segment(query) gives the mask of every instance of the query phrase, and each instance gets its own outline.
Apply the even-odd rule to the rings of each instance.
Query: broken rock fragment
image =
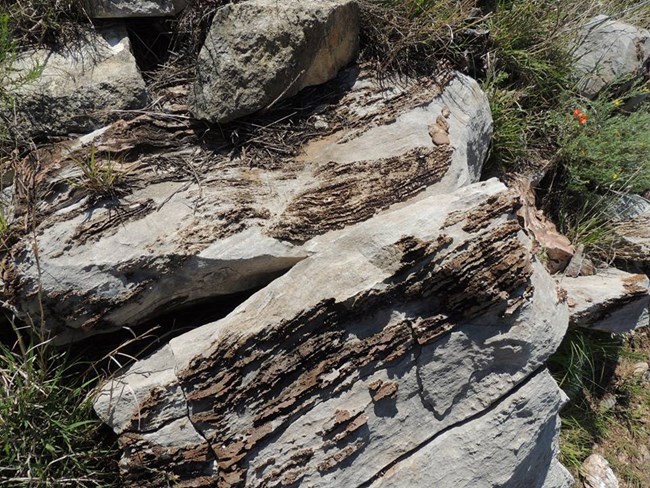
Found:
[[[640,274],[632,274],[612,268],[598,269],[595,275],[589,276],[580,276],[573,278],[566,276],[557,279],[561,287],[566,290],[572,325],[613,333],[619,333],[628,332],[637,328],[649,325],[648,308],[650,301],[648,276]]]

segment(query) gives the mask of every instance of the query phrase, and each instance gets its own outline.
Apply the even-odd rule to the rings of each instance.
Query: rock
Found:
[[[125,28],[120,26],[86,33],[85,39],[77,40],[78,44],[62,52],[39,50],[21,55],[12,68],[15,84],[9,92],[11,107],[5,105],[0,108],[0,116],[7,122],[7,126],[16,133],[16,139],[20,141],[27,137],[45,137],[65,135],[72,132],[89,132],[116,118],[113,111],[143,108],[148,100],[145,84],[130,50],[130,43]],[[32,79],[35,72],[40,74]]]
[[[202,300],[252,289],[264,285],[309,255],[308,243],[312,238],[367,220],[391,206],[435,194],[450,192],[478,179],[490,139],[491,119],[487,100],[477,83],[461,74],[438,84],[427,78],[401,87],[380,87],[374,78],[352,71],[341,78],[345,89],[340,102],[319,113],[329,128],[305,141],[294,157],[283,155],[279,162],[269,158],[265,150],[250,159],[234,158],[228,151],[214,152],[199,141],[188,120],[144,115],[128,123],[121,122],[83,138],[87,145],[93,141],[99,165],[110,164],[125,182],[116,198],[97,197],[83,187],[84,178],[78,162],[89,159],[89,148],[78,141],[43,151],[39,156],[44,163],[39,175],[36,240],[40,267],[36,265],[31,234],[18,241],[4,257],[4,299],[16,307],[23,316],[39,316],[42,303],[48,325],[62,343],[136,324]],[[427,130],[444,111],[449,128],[450,145],[435,146]],[[16,206],[20,218],[29,218],[29,193]],[[146,144],[144,157],[134,158],[141,150],[139,144]],[[121,154],[129,153],[129,164],[121,163]],[[34,180],[18,183],[17,188],[29,187]],[[337,87],[327,86],[327,94]],[[35,291],[42,290],[41,301]]]
[[[175,15],[185,8],[186,4],[186,0],[88,0],[87,5],[90,16],[97,19],[110,18],[153,17],[162,17]]]
[[[603,270],[599,269],[596,275],[573,278],[558,278],[559,285],[566,291],[570,314],[570,321],[572,325],[613,333],[624,333],[649,324],[648,307],[650,300],[648,292],[649,281],[647,276],[627,273],[613,268]]]
[[[632,219],[619,222],[613,226],[614,244],[616,250],[615,261],[616,266],[629,271],[650,274],[650,212],[646,212]]]
[[[647,362],[642,361],[638,362],[637,362],[632,366],[633,370],[633,375],[638,376],[643,376],[647,373],[650,368],[650,367]]]
[[[278,2],[274,0],[249,0],[234,4],[229,4],[218,10],[198,59],[197,78],[190,95],[190,110],[195,117],[213,122],[224,123],[272,106],[280,100],[294,95],[306,87],[321,84],[335,77],[338,71],[353,60],[358,50],[359,22],[359,8],[355,0],[307,0],[299,2]]]
[[[565,277],[575,278],[579,276],[591,276],[596,274],[596,269],[592,261],[588,258],[585,255],[584,245],[579,244],[576,249],[575,253],[563,273]]]
[[[559,433],[558,409],[563,405],[563,395],[548,372],[544,371],[533,377],[514,393],[508,396],[486,414],[441,434],[406,459],[393,465],[372,484],[370,488],[441,487],[491,488],[497,486],[569,488],[574,481],[555,459],[556,453],[552,446]]]
[[[568,313],[550,276],[535,259],[515,215],[518,200],[495,179],[463,188],[451,194],[428,196],[345,229],[315,238],[307,246],[312,255],[247,300],[225,318],[182,335],[105,386],[95,401],[96,413],[118,433],[124,452],[121,464],[125,486],[160,486],[161,480],[173,478],[185,486],[249,487],[293,485],[320,487],[385,486],[420,486],[416,481],[434,476],[458,486],[543,486],[546,476],[563,479],[554,461],[558,411],[564,398],[542,365],[560,343],[568,325]]]
[[[608,209],[608,218],[612,221],[620,221],[631,220],[650,212],[650,201],[640,195],[632,194],[628,194],[619,196],[611,209]]]
[[[600,454],[591,454],[583,463],[580,472],[585,488],[618,488],[619,484],[617,479],[607,461]]]
[[[578,88],[585,96],[594,97],[604,87],[626,75],[636,75],[641,69],[650,56],[650,32],[622,22],[614,20],[604,15],[598,15],[588,22],[582,29],[573,49],[575,75],[579,79]]]
[[[567,237],[560,233],[553,222],[545,216],[543,212],[536,207],[533,186],[534,180],[521,178],[511,183],[518,193],[522,206],[517,212],[524,222],[524,226],[545,256],[544,263],[550,273],[556,273],[565,269],[574,256],[575,249]]]

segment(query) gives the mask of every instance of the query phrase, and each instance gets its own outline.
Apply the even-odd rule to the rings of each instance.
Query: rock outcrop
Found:
[[[195,117],[213,122],[224,123],[275,105],[280,100],[294,95],[306,87],[321,84],[333,78],[338,71],[353,60],[358,50],[359,26],[359,9],[355,0],[307,0],[299,2],[279,2],[275,0],[249,0],[225,6],[217,12],[199,57],[197,67],[197,78],[190,95],[190,110]]]
[[[47,137],[90,132],[117,118],[114,111],[143,108],[147,102],[147,94],[145,84],[130,50],[130,43],[125,28],[119,26],[85,33],[84,37],[62,52],[55,52],[42,49],[20,55],[11,68],[14,85],[0,107],[0,115],[11,131],[15,132],[17,141],[26,137]]]
[[[405,85],[380,87],[373,78],[352,68],[335,83],[323,88],[327,93],[341,89],[340,102],[320,110],[317,120],[327,128],[305,127],[312,134],[294,154],[279,162],[269,158],[265,150],[249,158],[216,151],[198,140],[187,119],[138,117],[130,122],[121,122],[75,143],[42,152],[43,170],[23,186],[38,181],[39,207],[35,242],[30,234],[17,243],[5,259],[4,274],[5,298],[25,316],[39,316],[42,304],[47,323],[63,342],[133,324],[203,299],[244,291],[264,285],[311,254],[310,239],[374,217],[375,213],[418,196],[449,192],[478,180],[491,135],[491,119],[487,99],[475,81],[461,75],[436,81],[426,78]],[[87,180],[79,164],[87,159],[92,138],[99,169],[108,165],[119,175],[128,170],[128,186],[115,189],[120,198],[97,195],[86,190]],[[143,158],[120,163],[120,153],[137,154],[140,143],[148,146]],[[435,129],[449,140],[435,143],[431,134]],[[29,192],[17,205],[19,216],[28,202]],[[171,138],[184,144],[181,148],[169,146]]]
[[[650,32],[610,18],[604,15],[599,15],[590,20],[582,29],[576,42],[573,51],[575,73],[579,80],[578,87],[587,97],[594,97],[604,87],[626,75],[637,75],[650,57]]]
[[[96,412],[119,434],[124,455],[120,464],[126,486],[153,487],[173,478],[178,486],[257,487],[267,486],[360,487],[419,486],[423,479],[440,486],[476,487],[501,486],[568,486],[568,475],[554,459],[559,410],[564,398],[544,368],[544,362],[560,343],[568,324],[568,311],[552,279],[534,257],[532,247],[516,218],[517,198],[495,179],[443,195],[430,195],[343,230],[315,238],[306,246],[313,254],[239,306],[227,317],[184,334],[106,385],[95,402]]]
[[[87,0],[87,5],[90,16],[97,19],[118,18],[145,17],[161,17],[172,16],[178,13],[186,7],[186,0]]]
[[[650,282],[647,276],[642,274],[632,274],[612,268],[598,269],[596,274],[592,276],[564,277],[558,278],[558,283],[567,292],[567,301],[571,315],[571,325],[583,327],[613,333],[622,333],[650,325],[648,311],[650,301],[649,288]]]

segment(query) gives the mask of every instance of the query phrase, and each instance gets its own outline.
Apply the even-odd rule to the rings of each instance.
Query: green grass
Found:
[[[650,487],[650,474],[647,470],[647,461],[640,446],[650,444],[650,380],[633,373],[634,364],[638,361],[650,361],[650,335],[646,330],[627,337],[611,337],[606,334],[575,329],[570,330],[557,352],[549,360],[548,367],[570,400],[561,413],[562,425],[560,435],[560,461],[578,478],[581,464],[595,449],[608,460],[624,487]],[[613,405],[607,406],[606,399],[614,399]]]
[[[89,154],[87,158],[73,160],[80,169],[83,174],[79,177],[74,179],[71,182],[73,186],[84,189],[93,195],[99,197],[116,197],[119,189],[119,186],[122,182],[123,173],[115,169],[118,162],[112,159],[109,154],[102,159],[98,156],[95,146],[91,145]]]
[[[23,343],[14,350],[0,344],[0,486],[72,486],[77,487],[116,486],[117,470],[115,455],[116,449],[99,432],[100,422],[94,417],[87,395],[95,379],[80,373],[80,364],[71,359],[65,352],[55,350],[45,342],[27,344]]]

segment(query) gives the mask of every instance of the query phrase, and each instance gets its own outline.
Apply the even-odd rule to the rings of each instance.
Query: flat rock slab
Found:
[[[380,87],[373,78],[353,70],[341,77],[345,88],[338,102],[320,111],[317,117],[328,129],[309,129],[313,134],[293,156],[269,162],[262,156],[246,158],[210,148],[198,140],[185,119],[142,116],[128,122],[120,122],[72,144],[42,152],[41,161],[50,161],[36,177],[20,184],[18,188],[36,184],[38,221],[36,240],[40,264],[35,259],[33,237],[28,236],[16,243],[5,257],[5,297],[25,315],[38,316],[42,302],[48,323],[64,342],[129,325],[203,299],[239,292],[264,285],[312,253],[307,243],[315,237],[367,220],[392,206],[429,195],[447,193],[477,180],[490,140],[492,122],[487,99],[476,82],[460,74],[440,82],[427,78],[401,86]],[[97,165],[121,174],[125,185],[117,198],[98,197],[88,191],[81,165],[90,158],[88,145],[94,137]],[[29,194],[18,193],[16,222],[29,217]],[[144,140],[148,148],[137,161],[122,162],[120,154],[132,155]],[[435,143],[431,134],[445,134],[449,141]],[[171,140],[182,140],[181,148],[167,146]],[[160,143],[159,153],[150,149]]]
[[[628,273],[612,268],[604,269],[598,269],[596,274],[592,276],[567,277],[557,278],[560,286],[566,291],[572,325],[613,333],[623,333],[649,325],[648,307],[650,303],[649,286],[650,282],[646,275]]]
[[[115,111],[143,108],[148,100],[145,84],[130,50],[129,38],[123,25],[106,29],[87,32],[71,46],[60,52],[38,50],[20,55],[12,67],[13,86],[9,91],[10,98],[0,108],[0,114],[16,134],[16,140],[22,141],[26,137],[41,137],[62,136],[72,133],[85,133],[96,129],[117,118]]]
[[[610,18],[604,15],[599,15],[590,20],[580,31],[573,50],[574,64],[574,72],[579,79],[578,88],[585,96],[594,97],[604,87],[626,75],[636,75],[650,56],[650,32],[646,30]]]
[[[444,195],[429,196],[344,230],[317,237],[308,244],[314,253],[246,301],[225,318],[182,335],[105,386],[94,404],[99,416],[119,434],[124,454],[121,464],[125,486],[159,487],[163,480],[173,478],[182,486],[252,487],[293,485],[321,487],[362,486],[415,486],[433,470],[441,481],[453,481],[461,486],[488,486],[486,479],[518,486],[542,486],[553,465],[558,412],[563,400],[556,385],[541,368],[561,341],[568,324],[568,311],[547,271],[533,258],[531,242],[525,237],[515,215],[518,199],[494,179]],[[485,441],[469,460],[461,455],[475,448],[478,437]]]
[[[321,84],[334,78],[339,70],[355,59],[359,45],[359,8],[355,0],[305,0],[298,2],[279,2],[275,0],[248,0],[224,6],[217,11],[197,63],[197,78],[190,96],[190,110],[195,117],[213,122],[224,123],[275,105],[280,100],[294,95],[305,87]]]
[[[86,3],[91,17],[99,19],[114,18],[153,17],[163,17],[175,15],[185,8],[186,4],[186,0],[88,0]]]

